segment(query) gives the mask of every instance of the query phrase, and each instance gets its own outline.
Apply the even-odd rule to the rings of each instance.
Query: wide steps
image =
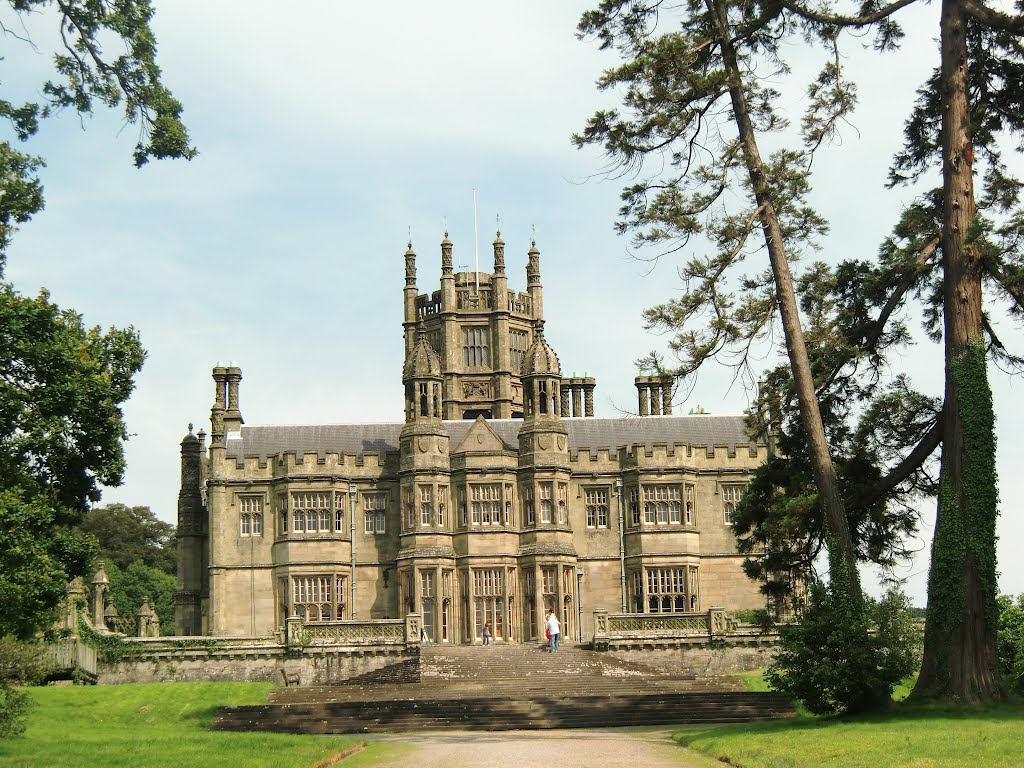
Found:
[[[514,730],[615,727],[637,725],[744,722],[794,716],[792,704],[785,696],[773,693],[707,693],[599,696],[546,696],[511,701],[500,697],[424,700],[358,701],[294,704],[275,704],[224,708],[218,711],[213,727],[218,730],[265,731],[326,734],[439,729],[492,730]]]
[[[437,646],[421,648],[418,682],[374,682],[389,679],[388,669],[335,686],[277,688],[270,692],[267,705],[220,708],[213,727],[222,730],[327,733],[393,732],[430,729],[515,730],[741,722],[794,716],[793,704],[781,694],[746,692],[737,677],[700,678],[690,674],[669,674],[606,654],[569,646],[550,654],[533,645],[487,646]]]

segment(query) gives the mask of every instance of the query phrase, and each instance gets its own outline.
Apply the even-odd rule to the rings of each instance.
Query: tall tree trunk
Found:
[[[995,463],[994,417],[982,331],[981,253],[970,241],[970,231],[977,211],[974,198],[966,39],[967,17],[960,0],[943,0],[941,23],[942,144],[944,197],[943,263],[944,269],[945,398],[939,499],[930,563],[924,657],[915,693],[952,697],[967,702],[1000,697],[1004,691],[998,672],[996,648],[997,604],[995,529],[998,502]]]
[[[787,350],[794,381],[802,421],[807,440],[813,475],[833,546],[838,548],[838,557],[846,565],[848,590],[852,605],[859,609],[862,601],[854,548],[844,506],[826,438],[801,324],[792,276],[790,271],[780,223],[772,201],[743,87],[742,76],[728,26],[727,3],[722,0],[705,0],[722,50],[723,63],[729,79],[729,86],[734,115],[756,201],[761,211],[760,217],[771,264]]]

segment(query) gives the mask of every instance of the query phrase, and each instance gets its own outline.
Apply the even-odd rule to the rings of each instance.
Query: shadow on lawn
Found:
[[[710,735],[749,734],[779,734],[824,729],[838,725],[858,724],[873,725],[897,724],[901,722],[944,719],[963,721],[1006,722],[1016,725],[1024,721],[1024,704],[1020,700],[1007,703],[976,706],[957,706],[949,703],[923,702],[897,703],[889,711],[853,716],[822,716],[803,715],[791,719],[742,724],[682,728],[673,734],[673,739],[687,745],[693,739]]]

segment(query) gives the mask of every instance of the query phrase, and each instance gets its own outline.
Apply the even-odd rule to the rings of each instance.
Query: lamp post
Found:
[[[355,503],[357,488],[355,484],[350,483],[348,487],[350,519],[350,539],[351,561],[350,573],[351,591],[350,604],[351,602],[350,616],[353,621],[357,618],[356,599],[356,560],[355,537]]]

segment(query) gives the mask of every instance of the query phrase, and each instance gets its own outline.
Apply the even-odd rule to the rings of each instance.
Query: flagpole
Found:
[[[477,212],[477,202],[476,189],[473,187],[474,228],[474,239],[475,261],[475,291],[478,296],[479,293],[479,258],[478,235]]]

